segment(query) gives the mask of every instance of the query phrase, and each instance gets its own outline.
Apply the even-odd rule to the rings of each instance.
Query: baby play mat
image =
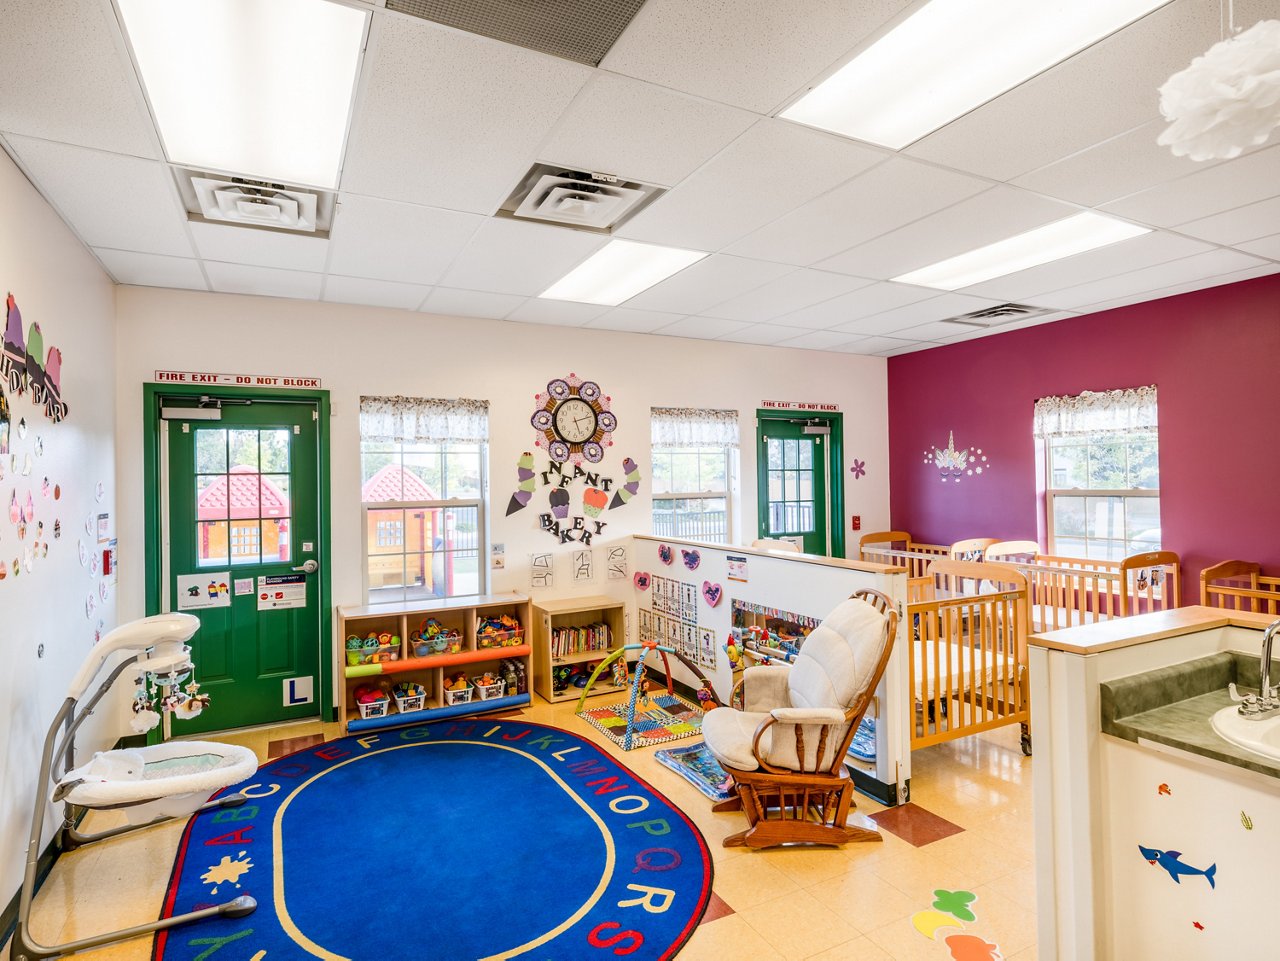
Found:
[[[649,705],[637,703],[630,747],[633,749],[676,740],[700,733],[703,713],[700,708],[677,695],[663,692],[649,695]],[[585,709],[578,715],[619,746],[625,746],[627,723],[628,701],[624,700],[618,703]]]
[[[688,746],[655,751],[655,759],[690,782],[703,794],[715,801],[727,800],[732,794],[732,780],[703,742]]]
[[[384,961],[583,958],[624,954],[630,959],[671,959],[696,927],[711,894],[712,864],[704,839],[686,816],[634,774],[586,740],[557,728],[515,720],[466,719],[348,737],[271,762],[233,790],[250,796],[245,806],[198,815],[189,822],[180,844],[164,907],[165,917],[247,893],[259,900],[257,912],[240,919],[215,919],[177,928],[156,938],[155,961],[231,961],[235,959],[378,959]]]

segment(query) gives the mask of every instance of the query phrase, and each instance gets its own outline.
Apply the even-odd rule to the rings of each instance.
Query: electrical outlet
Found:
[[[861,520],[860,515],[852,515],[851,520],[851,526],[853,531],[859,531],[861,528]]]

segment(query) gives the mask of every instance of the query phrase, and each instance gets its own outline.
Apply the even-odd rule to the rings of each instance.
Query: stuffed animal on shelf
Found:
[[[709,712],[718,706],[715,702],[710,680],[704,679],[701,686],[696,693],[697,698],[700,706],[704,712]]]

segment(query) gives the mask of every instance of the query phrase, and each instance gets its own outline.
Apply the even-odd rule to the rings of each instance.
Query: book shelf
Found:
[[[584,671],[589,664],[602,660],[613,650],[626,643],[625,630],[625,602],[600,595],[552,600],[539,600],[533,606],[533,639],[535,689],[542,698],[551,702],[575,700],[581,696],[583,690],[571,684],[563,692],[554,691],[554,670],[559,667],[581,665]],[[617,692],[621,689],[614,686],[609,677],[600,676],[588,696]],[[594,625],[603,625],[606,631]]]
[[[508,709],[529,704],[534,675],[528,633],[533,617],[529,598],[521,594],[511,593],[359,607],[338,607],[338,631],[336,647],[337,676],[344,679],[339,712],[344,733],[398,726],[445,718]],[[469,676],[498,671],[504,659],[523,661],[526,690],[480,700],[473,690],[467,703],[448,703],[443,689],[447,676],[462,670]],[[381,678],[393,684],[402,681],[419,683],[427,690],[423,709],[400,713],[393,697],[384,716],[362,717],[355,701],[355,689],[362,683],[377,684]],[[429,616],[460,633],[460,650],[416,657],[410,637]],[[362,638],[371,633],[398,636],[397,659],[350,665],[345,641],[351,634]],[[506,638],[505,646],[485,647],[486,639],[478,635],[477,626],[482,619],[506,614],[521,625],[522,635]]]

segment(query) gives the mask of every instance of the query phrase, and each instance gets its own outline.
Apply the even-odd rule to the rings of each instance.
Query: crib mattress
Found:
[[[1097,613],[1044,604],[1032,604],[1030,608],[1031,629],[1035,632],[1043,632],[1087,625],[1113,618],[1116,614]]]
[[[1012,658],[952,642],[942,642],[936,645],[940,663],[935,663],[935,644],[931,641],[913,641],[914,699],[917,704],[925,701],[925,680],[929,679],[929,696],[947,697],[976,688],[986,689],[996,678],[1011,679],[1015,676]]]

